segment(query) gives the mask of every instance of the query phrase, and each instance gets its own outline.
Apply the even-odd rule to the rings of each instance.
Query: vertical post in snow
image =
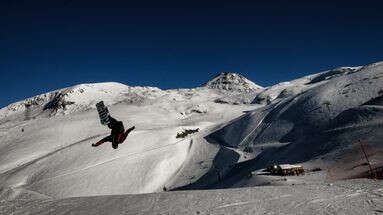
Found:
[[[363,153],[367,161],[368,165],[370,169],[371,175],[373,175],[374,179],[377,179],[377,176],[375,172],[374,172],[370,162],[367,155],[365,151],[365,149],[363,145],[361,140],[358,140],[358,142],[359,142]]]

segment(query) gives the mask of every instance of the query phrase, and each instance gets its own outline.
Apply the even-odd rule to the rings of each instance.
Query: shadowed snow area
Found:
[[[10,105],[0,110],[0,214],[57,214],[64,213],[87,214],[211,214],[243,214],[284,213],[288,214],[347,213],[356,214],[383,211],[381,196],[381,182],[369,180],[342,180],[364,177],[369,173],[367,167],[344,169],[339,161],[348,156],[354,158],[346,161],[358,165],[364,162],[363,157],[352,156],[358,140],[362,140],[368,149],[372,149],[371,158],[375,167],[383,167],[382,147],[383,133],[383,63],[376,63],[362,67],[342,67],[265,88],[259,86],[238,74],[222,73],[201,87],[189,89],[163,90],[151,87],[131,87],[117,83],[83,84],[30,98]],[[95,104],[103,99],[112,116],[124,122],[125,128],[137,127],[115,151],[109,142],[95,148],[90,145],[108,135],[110,130],[100,124]],[[339,168],[329,174],[325,171],[309,172],[304,176],[281,177],[257,174],[273,163],[300,163],[308,170],[317,166],[325,170],[335,166]],[[184,138],[176,138],[177,133],[198,128],[198,132],[189,135]],[[162,192],[173,190],[212,189],[220,190],[183,191]],[[328,186],[329,181],[338,180],[334,186]]]

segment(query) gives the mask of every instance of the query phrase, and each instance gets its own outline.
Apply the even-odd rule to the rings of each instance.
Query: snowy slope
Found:
[[[266,88],[260,93],[256,96],[253,102],[259,104],[264,103],[269,104],[273,101],[278,101],[282,99],[302,93],[316,86],[316,85],[325,83],[327,81],[337,77],[349,74],[356,72],[363,67],[341,67],[332,70],[326,71],[320,73],[307,76],[294,80],[280,83]]]
[[[312,75],[266,88],[261,87],[237,74],[222,73],[201,87],[189,89],[163,90],[151,87],[132,87],[117,83],[84,84],[55,91],[12,104],[0,110],[0,199],[8,200],[0,205],[0,210],[7,212],[22,199],[43,199],[39,207],[50,208],[43,202],[52,198],[60,199],[52,203],[52,209],[61,212],[56,206],[72,199],[60,201],[61,198],[80,197],[84,203],[93,201],[92,196],[136,194],[158,192],[179,189],[219,188],[255,186],[262,184],[302,184],[301,193],[311,188],[304,184],[315,184],[324,189],[326,172],[283,181],[267,176],[254,177],[252,172],[260,170],[273,163],[301,163],[306,168],[320,166],[324,169],[349,152],[356,140],[362,139],[368,147],[381,151],[383,112],[382,104],[383,88],[383,63],[377,63],[361,67],[344,67]],[[108,143],[95,148],[89,146],[108,134],[109,130],[99,123],[94,104],[103,99],[112,115],[123,122],[126,128],[135,124],[136,128],[116,151]],[[145,201],[136,195],[121,197],[140,202],[140,207],[149,203],[151,198],[159,198],[162,194],[150,194]],[[366,168],[358,168],[358,173],[340,168],[345,172],[340,179],[357,177],[366,173]],[[187,129],[198,129],[200,131],[182,139],[176,138],[176,134]],[[383,153],[375,153],[371,156],[375,166],[383,166]],[[202,191],[190,199],[217,198],[207,191]],[[172,192],[166,195],[166,202],[190,192],[175,193],[172,198]],[[167,213],[157,207],[147,213]],[[355,157],[350,164],[363,162],[362,157]],[[275,195],[282,195],[283,189],[274,188]],[[115,201],[108,197],[98,197],[106,201]],[[224,211],[233,207],[226,202]],[[236,195],[236,201],[246,197]],[[209,211],[208,205],[204,205],[204,211]],[[222,192],[229,196],[231,190]],[[29,208],[19,210],[23,214]],[[130,212],[141,210],[129,208]],[[318,193],[313,198],[318,198],[322,195]],[[83,210],[93,210],[86,206]],[[250,192],[244,188],[241,192]]]
[[[93,197],[82,197],[62,199],[40,199],[33,201],[22,199],[6,202],[0,209],[1,214],[38,214],[42,215],[49,214],[108,214],[112,215],[119,214],[201,214],[302,214],[310,215],[325,214],[346,214],[350,215],[367,214],[379,214],[383,205],[383,200],[381,196],[383,192],[382,185],[371,180],[354,180],[345,182],[339,182],[332,184],[297,186],[268,186],[251,188],[231,189],[200,191],[202,190],[190,191],[166,192],[136,195],[101,196]]]
[[[53,197],[62,197],[154,192],[186,185],[196,180],[207,172],[212,166],[211,158],[224,149],[217,145],[208,144],[203,137],[215,130],[222,124],[257,106],[251,105],[236,105],[217,103],[216,100],[225,97],[225,93],[205,87],[164,91],[157,88],[145,87],[131,87],[116,83],[100,83],[79,85],[38,96],[13,104],[0,110],[2,114],[0,132],[0,174],[1,186],[5,189],[10,197],[27,192],[32,192]],[[89,147],[110,132],[107,128],[100,125],[94,104],[103,99],[114,117],[123,121],[126,128],[135,125],[137,129],[133,131],[124,144],[114,151],[108,142],[97,148]],[[183,139],[177,139],[176,134],[184,129],[194,129],[199,127],[199,132]],[[192,172],[183,167],[193,165],[196,158],[204,162],[203,167],[198,166]],[[242,99],[233,97],[231,101],[240,104]],[[226,162],[223,166],[231,164]]]
[[[301,79],[297,81],[304,84],[303,80],[311,80],[300,87],[300,93],[293,93],[288,96],[274,99],[266,106],[252,111],[229,124],[222,129],[209,135],[208,139],[230,147],[251,151],[247,158],[256,158],[238,167],[234,172],[245,174],[252,170],[263,168],[274,163],[301,163],[319,160],[322,164],[322,168],[337,164],[332,163],[349,155],[353,158],[347,162],[357,165],[365,161],[357,141],[361,140],[371,151],[371,156],[375,167],[383,167],[383,158],[380,152],[383,147],[381,142],[382,138],[383,108],[380,102],[383,95],[383,63],[377,63],[343,73],[331,78],[322,78],[318,81],[313,81],[316,77],[325,76],[329,73],[324,73],[307,78]],[[359,174],[353,168],[347,169],[350,164],[343,163],[342,171],[348,171],[343,178],[352,178]],[[354,157],[347,151],[355,146],[358,150]],[[363,171],[368,171],[367,165]]]

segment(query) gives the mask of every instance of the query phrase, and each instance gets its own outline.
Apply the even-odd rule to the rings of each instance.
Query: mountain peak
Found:
[[[253,82],[240,75],[240,74],[228,72],[222,72],[219,74],[211,80],[207,82],[204,86],[209,88],[216,89],[245,92],[255,91],[264,88],[262,87],[257,85]]]

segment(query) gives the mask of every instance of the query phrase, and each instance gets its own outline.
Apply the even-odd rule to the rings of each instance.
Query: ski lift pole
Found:
[[[359,142],[363,153],[367,161],[371,174],[372,175],[373,175],[376,180],[377,178],[375,172],[374,172],[370,162],[367,155],[365,151],[365,149],[363,145],[361,140],[358,140],[358,142]]]

